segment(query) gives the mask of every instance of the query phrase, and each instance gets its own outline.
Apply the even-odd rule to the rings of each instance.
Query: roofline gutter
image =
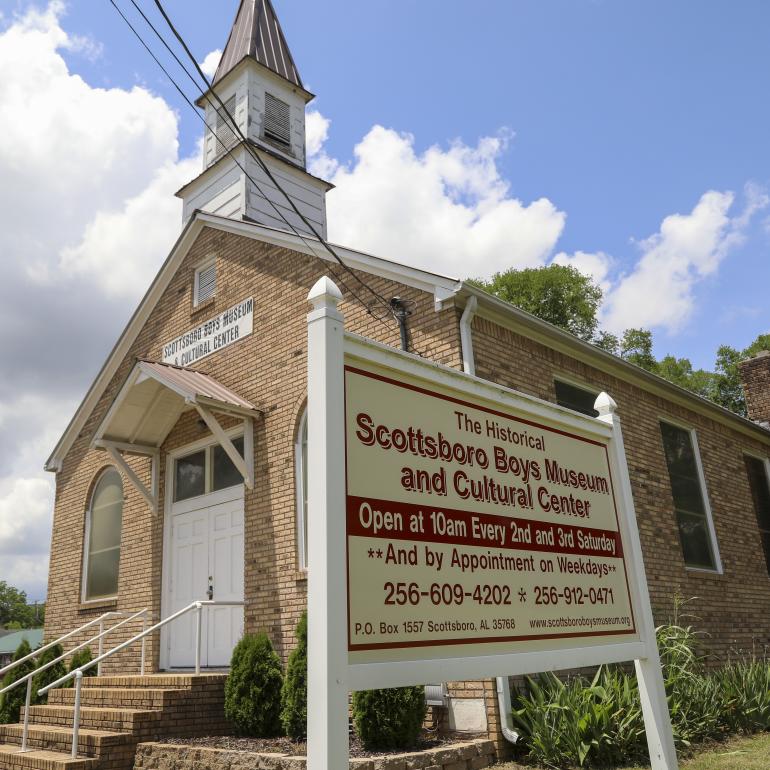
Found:
[[[766,443],[770,442],[770,430],[705,398],[583,340],[463,280],[457,290],[456,297],[465,297],[466,303],[475,298],[478,304],[475,315],[480,314],[484,308],[497,320],[503,315],[508,321],[508,327],[576,359],[576,350],[584,353],[586,363],[627,381],[636,381],[648,391],[663,391],[663,395],[694,411],[698,411],[722,422],[729,421],[733,427]],[[560,347],[569,348],[572,352],[561,350]],[[518,328],[512,326],[510,322],[515,322]]]
[[[461,351],[463,367],[463,371],[471,376],[475,376],[475,363],[471,327],[472,321],[476,313],[478,305],[478,300],[476,296],[470,296],[467,302],[459,323],[461,343]]]

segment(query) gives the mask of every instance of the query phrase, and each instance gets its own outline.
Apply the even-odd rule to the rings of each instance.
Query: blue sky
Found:
[[[740,192],[748,181],[764,186],[770,181],[770,104],[764,96],[765,75],[770,69],[770,5],[762,2],[627,2],[600,0],[447,2],[382,0],[310,2],[275,0],[277,11],[305,82],[318,96],[314,106],[333,121],[326,148],[335,159],[349,160],[354,146],[374,124],[412,133],[417,151],[458,138],[469,144],[507,128],[516,135],[497,163],[514,196],[526,201],[545,196],[568,215],[558,247],[561,251],[602,251],[629,265],[638,255],[633,243],[655,233],[665,215],[689,212],[706,189]],[[687,323],[674,331],[656,329],[657,351],[690,356],[697,365],[710,366],[718,343],[744,346],[769,326],[763,290],[770,273],[765,217],[756,217],[747,233],[745,245],[732,251],[719,270],[697,286],[697,309]],[[63,26],[103,44],[103,55],[92,62],[79,55],[67,56],[71,68],[96,85],[129,87],[141,82],[180,109],[182,151],[191,152],[201,127],[105,2],[71,2]],[[237,1],[168,0],[167,8],[199,57],[224,44]]]
[[[590,272],[606,289],[601,321],[614,331],[637,324],[654,329],[657,355],[689,356],[696,366],[711,367],[719,343],[742,347],[770,328],[767,305],[770,239],[770,105],[765,88],[770,65],[770,3],[755,1],[465,0],[273,0],[305,85],[317,95],[307,124],[312,170],[338,185],[328,198],[330,234],[345,245],[461,277],[488,275],[495,269],[562,262]],[[6,365],[0,373],[0,578],[22,585],[35,600],[44,597],[54,479],[40,468],[181,228],[181,208],[172,193],[201,170],[196,146],[203,129],[105,0],[0,0],[0,180],[0,267],[0,341]],[[200,60],[225,43],[238,0],[166,0],[165,5]],[[150,13],[152,0],[136,0]]]

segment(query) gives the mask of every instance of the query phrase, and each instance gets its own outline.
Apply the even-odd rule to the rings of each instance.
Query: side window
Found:
[[[768,481],[766,461],[750,456],[745,456],[745,463],[763,548],[764,555],[768,571],[770,574],[770,485]]]
[[[562,406],[592,417],[598,416],[598,412],[594,408],[594,404],[598,395],[598,393],[571,384],[560,380],[554,382],[557,403]]]
[[[718,570],[716,550],[706,495],[702,480],[692,432],[677,426],[662,422],[661,431],[682,549],[685,563],[689,567],[712,570]]]
[[[300,569],[307,569],[307,509],[308,505],[307,488],[308,459],[307,454],[307,413],[305,409],[300,420],[295,446],[295,479],[296,497],[298,562]]]
[[[121,476],[116,469],[110,468],[103,473],[94,490],[87,515],[86,530],[86,551],[84,585],[84,597],[86,601],[117,596],[118,590],[118,582],[123,504],[124,500]]]

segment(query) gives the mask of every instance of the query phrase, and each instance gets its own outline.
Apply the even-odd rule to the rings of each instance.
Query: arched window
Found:
[[[307,409],[302,414],[297,433],[295,447],[295,482],[296,490],[298,565],[300,569],[307,569],[307,438]]]
[[[84,597],[85,601],[114,597],[118,592],[118,580],[123,504],[124,500],[121,476],[115,468],[110,468],[104,471],[95,487],[87,514],[86,529],[84,584]]]

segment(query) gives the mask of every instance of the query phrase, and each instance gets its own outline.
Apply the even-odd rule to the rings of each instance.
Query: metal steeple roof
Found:
[[[270,0],[241,0],[232,29],[213,80],[214,85],[234,68],[244,57],[250,56],[293,84],[303,88],[302,82],[274,9]]]

